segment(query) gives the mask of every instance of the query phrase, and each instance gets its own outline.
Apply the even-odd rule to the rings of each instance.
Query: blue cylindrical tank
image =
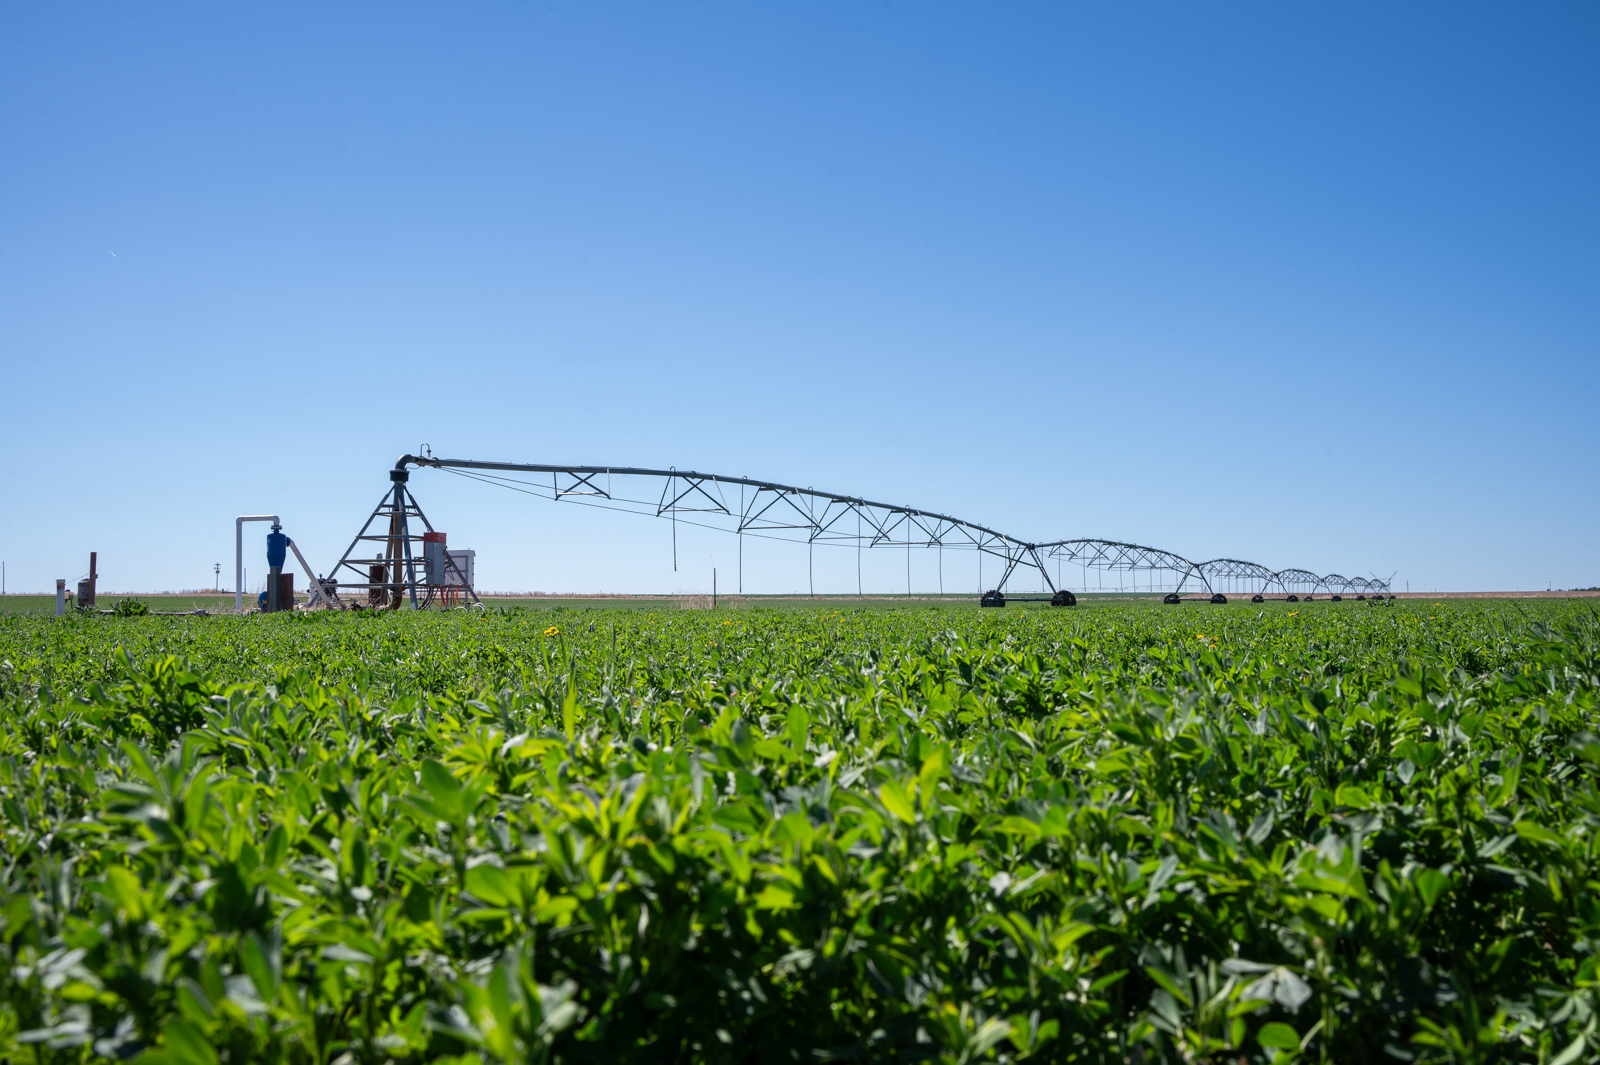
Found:
[[[285,563],[289,538],[275,527],[267,536],[267,559],[269,567],[281,569]]]

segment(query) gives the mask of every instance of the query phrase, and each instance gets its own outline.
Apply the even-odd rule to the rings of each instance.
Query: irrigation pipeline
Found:
[[[989,594],[1004,602],[1004,589],[1019,568],[1035,570],[1055,602],[1074,599],[1061,580],[1062,567],[1078,566],[1086,581],[1090,570],[1098,573],[1103,591],[1167,592],[1166,601],[1178,601],[1187,589],[1221,601],[1221,591],[1247,586],[1256,598],[1276,592],[1286,595],[1387,594],[1388,579],[1321,575],[1299,568],[1276,570],[1257,563],[1227,557],[1197,562],[1172,552],[1143,545],[1095,538],[1029,541],[946,514],[793,485],[689,470],[566,465],[439,458],[424,450],[423,455],[401,455],[391,472],[394,500],[374,511],[374,518],[390,512],[398,528],[410,515],[427,522],[405,486],[409,467],[431,468],[547,499],[654,517],[740,535],[826,546],[963,549],[990,555],[1000,562],[1001,575]],[[655,482],[662,488],[654,497],[636,498],[627,487]],[[1105,588],[1104,575],[1117,574],[1118,589]]]

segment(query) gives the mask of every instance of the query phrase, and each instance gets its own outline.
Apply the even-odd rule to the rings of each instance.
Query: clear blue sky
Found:
[[[104,589],[208,587],[214,561],[231,570],[234,514],[276,510],[319,568],[328,567],[387,485],[385,468],[426,440],[439,455],[684,468],[763,477],[940,510],[1034,539],[1096,535],[1326,572],[1389,574],[1422,590],[1599,585],[1596,401],[1600,398],[1600,9],[1592,4],[927,4],[10,4],[0,34],[0,359],[7,461],[0,467],[0,547],[10,590],[47,590],[99,550]],[[664,524],[555,506],[423,471],[412,486],[452,544],[476,548],[486,589],[697,591],[733,557],[731,540],[690,541],[674,574]],[[804,588],[805,552],[773,549],[746,566],[749,591]],[[868,579],[888,591],[905,577],[891,564]]]

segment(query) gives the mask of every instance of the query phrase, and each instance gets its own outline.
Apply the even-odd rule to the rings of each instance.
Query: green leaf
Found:
[[[403,911],[407,919],[417,924],[425,924],[432,920],[433,900],[427,888],[420,884],[413,883],[406,890],[403,905]]]
[[[1526,821],[1519,821],[1514,826],[1515,831],[1523,838],[1538,843],[1561,847],[1565,842],[1562,837],[1537,823]]]
[[[1171,976],[1159,968],[1151,967],[1146,967],[1145,972],[1155,983],[1165,990],[1176,1000],[1186,1006],[1192,1006],[1193,1002],[1186,990],[1181,987]]]
[[[759,835],[765,818],[747,803],[739,802],[720,806],[713,812],[712,818],[714,822],[726,828],[752,836]]]
[[[569,676],[566,691],[563,698],[561,711],[565,736],[569,743],[575,740],[578,718],[577,706],[578,688],[575,677]]]
[[[264,940],[258,933],[251,931],[245,938],[241,948],[241,962],[263,1002],[271,1003],[276,995],[282,972],[281,949],[275,935],[270,943]]]
[[[1576,751],[1586,760],[1592,763],[1600,763],[1600,736],[1588,731],[1579,731],[1569,742],[1569,746]]]
[[[795,812],[786,815],[777,822],[774,828],[774,837],[784,842],[803,846],[810,843],[815,833],[806,814]]]
[[[214,1015],[214,1006],[204,989],[190,977],[179,977],[176,986],[176,1000],[180,1011],[184,1018],[201,1025],[208,1024]]]
[[[1148,824],[1136,818],[1118,815],[1113,824],[1115,832],[1131,836],[1148,836],[1153,834],[1152,830]]]
[[[1348,882],[1308,872],[1302,872],[1293,878],[1294,885],[1307,890],[1347,896],[1357,896],[1361,893]]]
[[[796,897],[797,889],[786,881],[773,881],[766,885],[756,897],[755,902],[758,908],[768,910],[781,910],[798,908],[801,904]]]
[[[945,752],[941,749],[937,749],[924,760],[918,775],[918,792],[925,806],[933,801],[938,780],[946,774],[947,761]]]
[[[1375,803],[1364,788],[1354,785],[1342,785],[1337,789],[1335,803],[1339,806],[1360,809],[1371,809]]]
[[[163,1027],[163,1047],[177,1065],[218,1065],[219,1057],[210,1042],[196,1025],[183,1020],[170,1020]]]
[[[755,735],[742,717],[733,721],[730,728],[730,743],[742,761],[748,764],[753,763],[755,756]]]
[[[807,741],[810,723],[809,714],[803,706],[796,704],[790,707],[787,715],[786,728],[790,744],[797,754],[803,754],[807,748]]]
[[[535,914],[535,921],[539,924],[557,924],[563,918],[576,911],[579,901],[571,895],[561,895],[550,900],[539,907]]]
[[[1257,1036],[1258,1041],[1263,1047],[1275,1049],[1298,1049],[1300,1045],[1300,1037],[1296,1030],[1287,1024],[1279,1022],[1269,1022],[1263,1026]]]
[[[521,1006],[520,995],[516,996],[519,1001],[513,1002],[512,987],[521,990],[516,956],[509,951],[492,970],[486,988],[487,1012],[493,1023],[481,1023],[487,1045],[503,1059],[515,1058],[517,1049],[516,1026],[514,1006]],[[487,1020],[480,1012],[480,1022]]]
[[[488,863],[472,866],[467,872],[465,880],[467,890],[480,899],[494,906],[515,906],[520,904],[520,893],[512,876],[503,869]]]
[[[269,868],[275,868],[281,864],[288,851],[288,834],[283,824],[274,825],[265,842],[262,854],[262,864]]]
[[[1586,1037],[1580,1033],[1572,1042],[1550,1061],[1549,1065],[1573,1065],[1584,1058],[1587,1047]]]
[[[670,876],[676,872],[677,864],[676,856],[671,846],[658,846],[651,843],[648,847],[648,854],[662,870]]]
[[[1413,880],[1427,907],[1431,908],[1450,886],[1450,878],[1438,870],[1424,868],[1414,874]]]
[[[464,818],[461,786],[447,768],[435,759],[429,758],[423,760],[420,770],[421,782],[433,799],[436,806],[446,814],[444,820],[458,821]]]
[[[1128,970],[1119,970],[1096,979],[1090,986],[1089,990],[1091,994],[1095,994],[1123,980],[1128,975]]]
[[[484,907],[463,911],[457,914],[457,920],[464,924],[495,924],[509,919],[514,914],[512,910],[501,907]]]
[[[121,866],[112,866],[106,870],[104,881],[100,891],[127,913],[130,920],[136,921],[141,920],[146,916],[144,907],[143,894],[138,878],[131,871]]]
[[[1012,1028],[1009,1021],[999,1018],[990,1018],[985,1020],[973,1037],[967,1048],[973,1060],[981,1058],[997,1044],[1011,1034]]]
[[[794,757],[792,750],[774,739],[766,738],[755,743],[753,748],[754,754],[771,761],[786,761]]]
[[[1058,952],[1066,950],[1069,946],[1095,930],[1093,925],[1075,922],[1060,929],[1051,939],[1051,946]]]
[[[879,787],[878,796],[887,810],[906,824],[914,824],[917,819],[915,808],[899,783],[893,780],[889,780]],[[1032,829],[1037,835],[1037,827]]]
[[[1133,766],[1125,749],[1111,752],[1100,758],[1094,765],[1094,771],[1097,775],[1106,776],[1112,776],[1127,772]]]
[[[1035,838],[1039,838],[1042,834],[1040,825],[1021,817],[1013,815],[1008,815],[1001,820],[1000,827],[1003,831]],[[890,807],[891,811],[898,814],[885,798],[885,805]],[[906,819],[914,821],[914,816]]]

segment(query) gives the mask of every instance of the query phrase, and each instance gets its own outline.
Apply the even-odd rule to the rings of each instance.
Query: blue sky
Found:
[[[1327,572],[1389,574],[1419,590],[1600,585],[1595,427],[1600,337],[1600,9],[1584,4],[894,4],[12,5],[0,36],[0,389],[9,462],[0,467],[0,547],[10,590],[45,590],[100,552],[103,588],[149,590],[209,586],[214,561],[231,570],[235,514],[277,511],[317,568],[328,568],[382,492],[393,457],[428,441],[440,456],[693,468],[784,481],[940,510],[1032,539],[1101,536]],[[411,482],[434,523],[477,552],[481,587],[559,591],[699,591],[736,548],[726,537],[681,543],[677,573],[662,523],[539,502],[425,471]],[[804,549],[773,548],[745,565],[747,591],[804,588]],[[903,591],[903,564],[885,560],[867,582]]]

